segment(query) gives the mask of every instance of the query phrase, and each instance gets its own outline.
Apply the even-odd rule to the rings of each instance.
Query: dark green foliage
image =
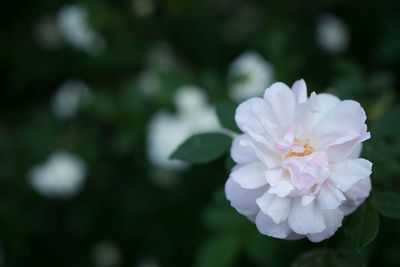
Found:
[[[379,218],[374,208],[368,203],[364,203],[348,218],[348,222],[344,229],[347,236],[348,240],[353,247],[359,250],[367,245],[374,240],[379,230]]]
[[[171,156],[172,159],[177,159],[185,161],[192,163],[206,163],[216,159],[228,151],[231,145],[232,139],[226,135],[218,133],[208,133],[202,134],[195,135],[191,137],[178,147],[177,149]]]

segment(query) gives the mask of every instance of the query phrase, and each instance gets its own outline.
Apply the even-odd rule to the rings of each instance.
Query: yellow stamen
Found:
[[[309,155],[314,151],[314,148],[308,144],[309,140],[307,139],[306,143],[302,145],[304,149],[304,152],[296,152],[291,148],[289,152],[285,155],[284,159],[286,159],[290,157],[295,156],[301,157]],[[296,138],[294,141],[297,143],[301,144],[301,142]]]

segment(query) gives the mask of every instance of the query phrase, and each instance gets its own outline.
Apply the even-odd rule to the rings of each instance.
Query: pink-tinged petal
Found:
[[[329,181],[326,181],[321,187],[319,192],[316,198],[318,205],[320,209],[335,209],[339,207],[346,199],[342,192],[334,185]]]
[[[246,134],[243,134],[238,136],[233,140],[231,150],[231,156],[234,161],[238,164],[245,164],[253,162],[260,161],[259,160],[251,147],[247,145],[245,145],[246,143],[251,142],[251,138]]]
[[[288,221],[290,228],[292,228],[295,233],[305,235],[319,233],[326,229],[325,221],[324,220],[323,211],[318,208],[316,202],[314,201],[309,204],[305,206],[301,205],[301,198],[296,198],[292,200],[290,213],[288,217]]]
[[[264,164],[260,162],[256,162],[258,163],[253,163],[242,165],[241,165],[237,168],[231,173],[231,176],[235,182],[237,182],[242,188],[247,189],[255,189],[263,186],[267,184],[267,181],[265,177],[265,173],[267,170]]]
[[[367,160],[360,158],[356,159],[352,159],[348,160],[335,164],[331,165],[331,174],[330,179],[342,192],[346,192],[348,190],[356,184],[363,179],[368,179],[371,173],[372,167],[372,163]]]
[[[313,176],[307,173],[302,173],[298,175],[292,177],[292,183],[296,188],[301,189],[309,188],[313,186],[317,181],[316,177]]]
[[[293,122],[296,103],[295,97],[292,91],[285,83],[278,82],[271,85],[266,91],[264,95],[264,99],[269,103],[271,107],[273,112],[277,118],[279,122],[282,127],[287,127]]]
[[[256,199],[263,195],[268,188],[269,187],[261,187],[257,189],[253,189],[251,190],[243,188],[230,177],[225,184],[225,193],[227,198],[231,204],[239,213],[244,215],[251,219],[251,216],[254,216],[253,220],[254,222],[255,216],[259,211],[259,207],[256,203]]]
[[[307,87],[305,81],[302,79],[298,80],[292,85],[292,90],[295,97],[297,101],[297,103],[302,103],[307,101]]]
[[[256,202],[262,212],[267,215],[277,224],[284,222],[287,218],[290,210],[291,199],[289,198],[282,198],[270,193],[267,192],[264,194],[256,200]]]
[[[255,222],[258,229],[262,234],[277,238],[281,238],[282,239],[287,238],[291,233],[292,235],[292,231],[288,225],[287,222],[285,222],[278,224],[274,223],[274,221],[267,215],[260,211],[257,215]]]
[[[298,189],[304,189],[312,187],[317,181],[317,170],[303,157],[299,157],[295,156],[287,159],[283,162],[283,166],[287,168],[291,175],[291,179],[292,185]]]
[[[324,220],[326,227],[326,229],[319,233],[306,235],[308,236],[307,237],[310,241],[315,242],[319,242],[332,236],[342,224],[342,221],[344,216],[343,212],[339,209],[334,209],[332,210],[324,210],[323,213]]]
[[[291,192],[291,191],[295,189],[291,183],[287,178],[282,178],[281,180],[277,182],[274,186],[271,186],[268,192],[272,194],[275,194],[280,197],[284,197],[288,196]]]

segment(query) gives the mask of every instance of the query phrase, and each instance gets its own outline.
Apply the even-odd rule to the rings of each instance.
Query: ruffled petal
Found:
[[[290,181],[288,179],[282,178],[282,179],[272,186],[270,188],[268,193],[275,194],[280,197],[285,197],[289,195],[290,193],[294,188]]]
[[[264,194],[268,187],[261,187],[257,189],[253,189],[251,190],[243,188],[230,177],[225,184],[225,193],[227,198],[230,202],[233,207],[241,214],[247,216],[250,220],[252,215],[253,217],[259,212],[259,208],[255,200]],[[255,217],[251,220],[254,221]]]
[[[332,145],[327,151],[327,152],[330,162],[334,162],[333,163],[342,161],[348,158],[351,158],[351,155],[360,143],[370,138],[370,134],[371,133],[367,132],[363,134],[343,143],[339,144]]]
[[[266,192],[266,193],[256,200],[257,205],[258,205],[262,212],[271,217],[271,218],[274,222],[274,223],[278,224],[286,220],[289,214],[290,209],[291,199],[289,198],[282,198],[270,193]]]
[[[326,181],[321,187],[317,197],[316,198],[318,205],[320,209],[335,209],[340,206],[342,202],[346,200],[346,199],[342,192],[334,185],[329,181]]]
[[[262,234],[277,238],[285,239],[286,238],[293,232],[288,225],[287,222],[285,222],[278,224],[274,223],[274,221],[267,215],[260,211],[257,215],[255,222],[258,229]]]
[[[290,213],[288,217],[288,223],[291,229],[298,234],[306,235],[311,234],[319,233],[326,229],[325,221],[324,220],[323,211],[319,209],[314,201],[309,204],[305,206],[301,205],[301,198],[292,199],[292,203]]]
[[[371,181],[369,177],[362,179],[348,190],[344,192],[344,194],[348,199],[355,200],[363,200],[368,197],[371,190]]]
[[[337,97],[331,94],[325,93],[320,93],[322,94],[317,94],[319,105],[320,103],[320,110],[314,116],[315,122],[318,123],[322,117],[323,117],[330,111],[338,104],[340,103],[340,99]]]
[[[361,144],[363,143],[360,143],[356,145],[353,151],[353,153],[352,151],[348,157],[350,159],[352,159],[359,158],[361,154],[363,145]]]
[[[313,242],[319,242],[332,236],[342,224],[342,221],[344,216],[343,212],[339,209],[334,209],[332,210],[324,210],[323,213],[324,220],[326,227],[326,229],[319,233],[307,235],[308,239]]]
[[[273,84],[268,88],[266,90],[264,95],[264,99],[269,103],[271,107],[273,112],[277,118],[281,126],[285,128],[289,126],[293,122],[294,114],[296,103],[295,97],[292,91],[286,84],[279,82]]]
[[[261,134],[271,129],[267,129],[277,127],[277,120],[268,102],[261,98],[256,97],[247,100],[239,105],[236,111],[235,116],[235,120],[238,126],[242,131],[250,134],[253,133]]]
[[[334,106],[326,115],[322,116],[314,130],[314,132],[318,141],[318,150],[323,149],[327,151],[331,162],[338,162],[348,157],[354,150],[357,145],[361,142],[366,140],[371,137],[367,132],[367,128],[365,124],[366,116],[364,111],[357,101],[345,100]]]
[[[340,208],[341,208],[345,215],[347,215],[351,213],[369,196],[371,189],[371,181],[369,177],[367,179],[363,179],[361,180],[356,184],[344,193],[347,199]]]
[[[237,182],[242,188],[247,189],[255,189],[263,186],[267,184],[267,181],[265,177],[266,168],[264,164],[260,162],[255,162],[257,163],[252,163],[238,166],[231,174],[231,176],[235,182]]]
[[[305,81],[302,79],[298,80],[292,85],[292,91],[297,101],[297,103],[303,103],[307,101],[307,87]]]
[[[231,150],[231,156],[234,161],[238,164],[245,164],[254,162],[259,161],[259,160],[254,152],[254,150],[248,145],[246,145],[246,143],[251,142],[251,138],[246,134],[243,134],[238,136],[233,140]]]
[[[255,153],[258,159],[264,163],[269,169],[272,169],[277,167],[281,165],[281,158],[273,151],[272,151],[262,144],[255,141],[243,141],[242,143],[243,145],[251,147]]]
[[[367,160],[360,158],[352,159],[348,160],[335,164],[331,165],[331,173],[330,180],[343,192],[347,191],[361,180],[364,179],[368,179],[371,173],[372,167],[372,163]]]

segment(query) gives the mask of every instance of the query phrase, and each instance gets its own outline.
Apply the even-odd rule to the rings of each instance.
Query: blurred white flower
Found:
[[[56,23],[53,18],[47,17],[43,17],[36,26],[35,29],[35,35],[36,39],[41,47],[45,49],[53,49],[57,48],[60,44],[61,42],[61,38],[60,33],[58,27]]]
[[[268,85],[272,83],[274,74],[273,66],[268,62],[258,53],[251,51],[246,51],[233,61],[229,69],[228,77],[230,85],[229,88],[229,95],[231,99],[237,102],[240,102],[251,97],[260,96]]]
[[[150,121],[148,135],[148,148],[147,150],[150,161],[156,166],[164,168],[181,168],[187,165],[177,160],[173,160],[169,159],[170,154],[176,149],[181,142],[183,142],[190,133],[190,131],[186,124],[182,123],[176,116],[160,110]]]
[[[194,134],[212,131],[217,131],[221,129],[214,107],[207,104],[207,98],[202,89],[192,85],[187,85],[178,89],[174,97],[174,102],[177,108],[177,114],[170,114],[164,111],[158,112],[150,122],[148,134],[148,155],[151,162],[158,167],[164,168],[181,169],[188,165],[178,160],[173,160],[169,159],[170,154],[184,141],[189,137]]]
[[[70,198],[80,191],[87,174],[87,167],[83,160],[67,152],[61,151],[57,151],[51,155],[49,159],[43,164],[33,167],[29,173],[29,181],[33,188],[39,193],[47,197],[51,197]]]
[[[58,19],[58,26],[62,35],[66,42],[77,49],[83,50],[90,54],[95,55],[100,53],[104,50],[106,45],[104,40],[95,30],[90,27],[88,19],[89,17],[88,11],[86,7],[78,5],[66,5],[59,10],[57,21]]]
[[[179,113],[183,114],[195,112],[200,109],[203,109],[203,107],[207,106],[207,96],[203,89],[193,85],[186,85],[177,89],[174,95],[174,103]]]
[[[335,54],[340,53],[347,49],[349,42],[349,34],[346,25],[337,17],[331,14],[323,14],[318,18],[317,25],[317,36],[316,34],[317,41],[321,47],[328,52]]]
[[[354,211],[369,195],[371,188],[370,178],[372,163],[365,159],[359,158],[361,150],[361,143],[371,137],[367,129],[365,112],[358,102],[350,100],[342,101],[335,96],[327,93],[317,95],[314,91],[308,98],[306,83],[300,79],[290,89],[285,83],[275,83],[266,90],[263,98],[252,98],[240,104],[236,111],[235,119],[239,127],[245,133],[235,138],[232,145],[231,156],[236,163],[225,186],[225,192],[233,207],[254,222],[261,233],[273,237],[285,239],[298,239],[306,237],[313,242],[319,242],[333,235],[341,225],[344,216]]]
[[[139,17],[149,17],[153,13],[155,8],[155,4],[153,0],[133,0],[132,3],[132,8],[134,13]]]
[[[65,118],[70,118],[76,114],[81,104],[82,104],[90,98],[90,94],[89,87],[85,83],[80,80],[76,79],[70,79],[65,82],[58,88],[56,92],[52,98],[51,103],[52,109],[56,117],[64,119]]]
[[[94,263],[95,266],[100,267],[115,267],[120,265],[121,263],[121,254],[119,249],[113,242],[105,241],[95,245],[92,250],[92,259]]]

